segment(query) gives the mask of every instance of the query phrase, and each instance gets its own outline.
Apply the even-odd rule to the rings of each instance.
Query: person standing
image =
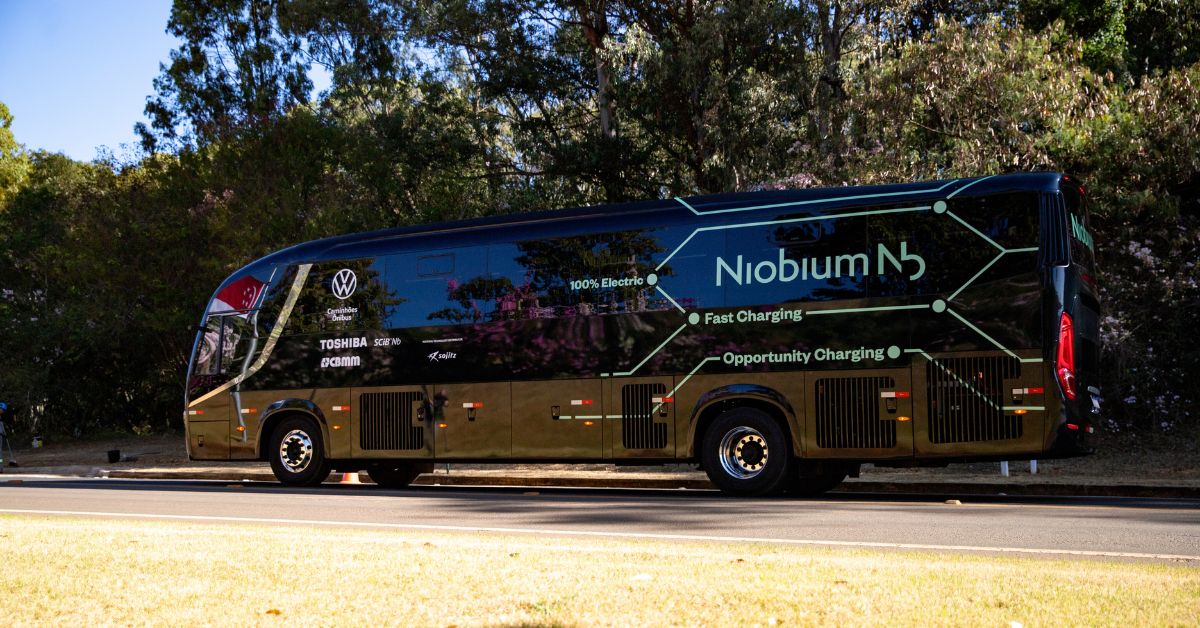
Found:
[[[5,402],[0,402],[0,473],[5,465],[4,454],[6,448],[9,454],[8,466],[18,466],[15,457],[7,432],[11,429],[12,415],[8,406]]]

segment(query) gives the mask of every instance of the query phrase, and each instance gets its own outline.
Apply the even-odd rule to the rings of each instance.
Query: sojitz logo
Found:
[[[357,284],[357,278],[355,273],[349,269],[341,269],[334,276],[331,283],[331,288],[335,297],[343,300],[349,298],[355,291]]]

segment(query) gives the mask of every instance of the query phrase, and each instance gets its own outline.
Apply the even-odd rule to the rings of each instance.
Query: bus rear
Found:
[[[1045,246],[1051,250],[1057,249],[1053,278],[1055,290],[1059,297],[1056,315],[1052,320],[1055,326],[1046,337],[1054,340],[1053,373],[1061,405],[1058,428],[1051,448],[1056,453],[1068,455],[1091,453],[1090,439],[1100,418],[1101,405],[1100,368],[1099,300],[1095,259],[1095,244],[1087,211],[1086,191],[1079,182],[1065,176],[1061,178],[1058,196],[1049,203],[1052,209],[1043,215],[1043,221],[1048,221]]]

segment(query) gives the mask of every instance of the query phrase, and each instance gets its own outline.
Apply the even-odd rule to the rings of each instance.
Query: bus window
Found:
[[[388,329],[416,328],[487,321],[491,313],[493,288],[487,274],[487,260],[484,248],[464,248],[452,250],[401,254],[386,258],[386,301],[384,305],[384,326]]]
[[[492,246],[489,261],[491,274],[496,281],[497,319],[504,320],[562,318],[664,309],[672,306],[658,299],[646,278],[655,272],[654,258],[663,251],[657,238],[646,229],[626,232],[613,232]]]
[[[195,395],[202,394],[224,383],[249,366],[248,354],[256,349],[254,327],[259,311],[218,313],[208,316],[204,326],[204,332],[197,347],[188,394]]]
[[[1086,274],[1093,275],[1095,263],[1094,258],[1094,242],[1090,225],[1090,221],[1086,212],[1085,201],[1082,187],[1078,187],[1065,180],[1061,190],[1067,211],[1067,230],[1069,234],[1071,263],[1077,266]]]
[[[841,219],[791,223],[792,228],[782,228],[776,224],[730,230],[721,264],[716,267],[716,280],[723,287],[726,307],[860,298],[864,296],[870,257],[865,247],[866,222],[864,217],[850,217]]]
[[[300,334],[372,329],[378,329],[381,323],[382,311],[387,298],[383,282],[383,266],[374,257],[314,264],[288,323],[287,333]]]

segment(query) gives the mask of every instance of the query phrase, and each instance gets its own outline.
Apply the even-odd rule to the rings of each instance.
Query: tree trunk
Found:
[[[603,53],[606,39],[609,34],[609,28],[606,10],[608,0],[577,0],[575,6],[584,35],[592,50],[597,78],[597,98],[598,114],[601,136],[606,139],[616,138],[616,122],[611,90],[611,69]]]

